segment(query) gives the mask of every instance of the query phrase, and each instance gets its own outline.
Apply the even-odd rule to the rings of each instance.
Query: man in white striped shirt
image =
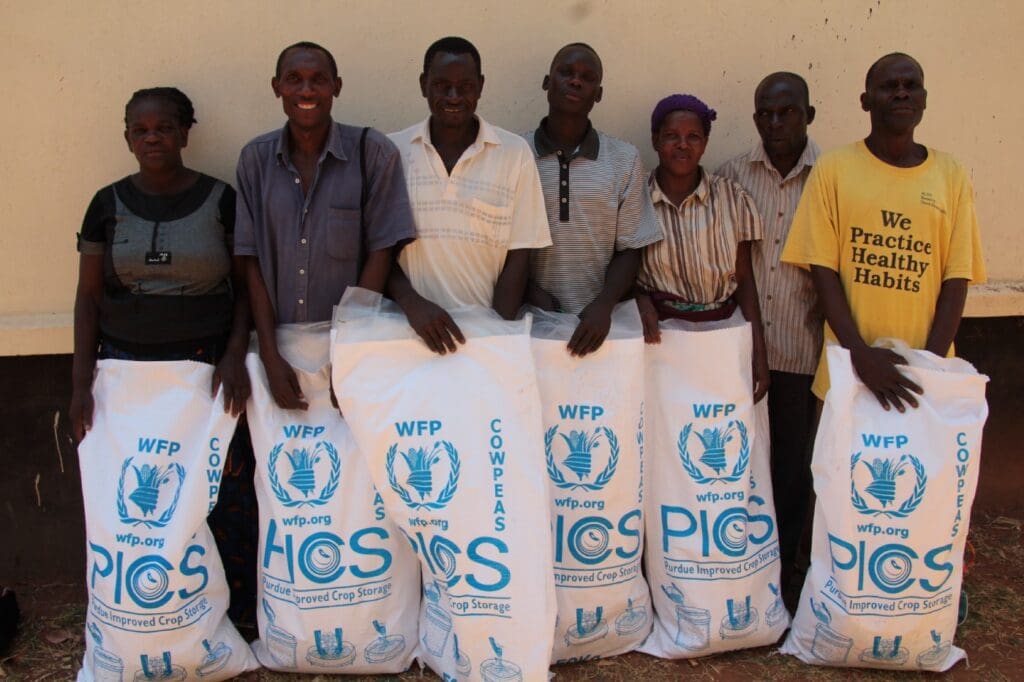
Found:
[[[783,588],[789,596],[799,545],[812,498],[810,459],[816,413],[816,400],[810,389],[821,349],[823,321],[809,272],[779,261],[804,185],[819,154],[818,146],[807,137],[807,126],[813,122],[815,114],[804,79],[793,73],[779,72],[765,77],[755,91],[755,112],[753,118],[762,141],[750,151],[725,163],[717,173],[741,184],[754,199],[763,221],[763,239],[753,244],[753,266],[758,287],[770,370],[769,408],[773,483],[783,571]]]

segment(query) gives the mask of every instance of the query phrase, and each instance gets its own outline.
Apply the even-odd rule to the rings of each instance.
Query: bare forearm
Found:
[[[91,297],[80,292],[76,296],[74,312],[74,346],[72,376],[73,387],[90,389],[92,384],[96,363],[99,331],[98,318],[99,314],[97,302]]]
[[[615,253],[612,258],[606,271],[604,286],[596,299],[607,305],[612,306],[627,297],[633,289],[641,261],[639,249],[626,249]]]
[[[370,252],[364,265],[358,281],[360,287],[377,292],[383,292],[388,283],[392,267],[392,248],[388,247]]]
[[[422,298],[415,290],[403,269],[395,259],[389,269],[386,290],[387,295],[399,305],[405,312],[408,306],[414,304]]]
[[[264,358],[278,355],[278,350],[276,342],[276,315],[260,271],[258,260],[254,257],[246,257],[246,280],[253,324],[256,331],[259,343],[259,354]]]
[[[505,264],[497,280],[494,290],[492,304],[493,309],[505,319],[513,319],[517,313],[523,301],[528,279],[530,249],[519,249],[508,252]]]
[[[812,279],[827,322],[841,345],[851,351],[868,347],[855,324],[849,304],[846,298],[837,272],[826,267],[811,265],[811,271]]]
[[[736,268],[737,287],[734,294],[738,305],[744,317],[751,326],[755,345],[764,346],[764,333],[756,282],[753,272],[751,257],[751,245],[748,240],[738,245]]]
[[[237,256],[233,258],[232,271],[232,285],[234,298],[232,322],[227,347],[228,352],[245,353],[248,347],[249,333],[252,325],[246,273],[246,258]]]
[[[941,356],[945,356],[952,344],[960,324],[966,300],[968,283],[966,279],[957,278],[947,280],[943,282],[936,305],[935,313],[925,348],[929,351]]]

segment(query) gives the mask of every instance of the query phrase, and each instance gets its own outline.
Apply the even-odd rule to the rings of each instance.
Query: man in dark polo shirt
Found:
[[[662,232],[648,192],[645,174],[636,147],[594,129],[588,115],[602,96],[603,65],[591,46],[574,42],[559,49],[541,86],[547,93],[549,111],[536,130],[524,136],[536,155],[553,245],[535,251],[532,256],[527,301],[544,309],[565,311],[581,317],[568,349],[575,355],[584,355],[599,348],[609,331],[611,310],[632,287],[640,264],[640,248],[662,239]]]
[[[343,87],[334,58],[324,47],[304,41],[284,49],[279,57],[271,85],[288,118],[286,126],[253,139],[242,149],[237,170],[238,195],[235,240],[235,255],[248,257],[247,278],[261,357],[275,401],[283,409],[303,409],[307,407],[294,372],[278,351],[274,330],[278,324],[326,321],[347,287],[355,285],[382,292],[393,262],[392,248],[416,237],[398,150],[383,134],[369,129],[365,141],[366,201],[362,206],[363,181],[360,166],[361,129],[332,121],[331,106]]]

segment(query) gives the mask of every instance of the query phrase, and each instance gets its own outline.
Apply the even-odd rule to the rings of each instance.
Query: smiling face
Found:
[[[549,74],[543,78],[542,88],[546,91],[550,111],[568,114],[587,116],[595,104],[600,101],[603,93],[602,84],[603,72],[601,64],[594,52],[582,46],[571,46],[560,51],[553,61]]]
[[[866,84],[866,90],[861,96],[862,109],[870,114],[873,132],[894,135],[902,135],[913,131],[922,119],[926,104],[927,92],[924,87],[923,71],[916,61],[904,55],[892,55],[875,64]]]
[[[132,104],[127,112],[125,138],[129,148],[138,161],[141,170],[168,170],[182,166],[181,150],[187,145],[188,131],[179,119],[178,112],[174,104],[163,98],[157,97],[147,97]]]
[[[807,127],[814,119],[814,108],[808,105],[805,92],[795,81],[787,79],[777,79],[762,83],[755,94],[755,105],[754,122],[766,151],[771,158],[799,156],[807,144]]]
[[[291,124],[301,129],[313,130],[327,125],[331,119],[330,114],[333,101],[340,93],[342,85],[341,79],[333,75],[330,63],[326,55],[319,50],[307,48],[292,48],[282,58],[280,71],[272,80],[272,87],[276,96],[282,100],[283,109]]]
[[[652,137],[652,142],[659,158],[659,169],[672,176],[682,177],[691,175],[698,170],[700,161],[706,148],[708,138],[704,131],[703,123],[698,115],[689,111],[678,110],[670,113],[664,118],[658,130]]]
[[[434,55],[428,71],[420,76],[421,93],[427,100],[433,123],[445,128],[462,129],[472,125],[476,108],[482,92],[484,77],[478,72],[478,68],[471,54],[459,54],[439,52]]]

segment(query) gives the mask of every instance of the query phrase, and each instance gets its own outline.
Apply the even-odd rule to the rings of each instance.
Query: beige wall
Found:
[[[865,135],[868,120],[857,104],[865,69],[878,55],[895,50],[907,51],[923,62],[930,98],[919,140],[955,153],[968,167],[974,180],[990,278],[1001,283],[971,297],[971,314],[1024,314],[1024,247],[1011,197],[1020,195],[1024,151],[1018,34],[1024,26],[1024,5],[1016,2],[797,0],[770,2],[648,0],[632,3],[612,0],[487,2],[478,0],[286,2],[179,0],[175,2],[40,2],[0,0],[0,62],[3,66],[4,103],[0,106],[0,126],[6,133],[0,171],[0,355],[64,352],[71,350],[70,320],[77,270],[74,235],[94,191],[136,169],[122,137],[123,106],[133,89],[176,84],[194,99],[199,122],[191,136],[186,163],[230,182],[239,148],[253,136],[282,123],[283,117],[268,85],[279,49],[302,38],[320,42],[335,52],[345,85],[335,109],[336,118],[392,132],[427,115],[416,81],[425,47],[435,38],[450,34],[465,35],[480,48],[487,80],[479,113],[494,123],[518,131],[532,127],[546,110],[540,83],[554,50],[568,41],[589,41],[605,61],[605,97],[592,116],[600,128],[637,144],[652,163],[647,123],[651,107],[659,97],[676,91],[697,93],[720,112],[705,159],[710,168],[751,146],[756,136],[751,121],[752,91],[760,77],[772,70],[793,70],[806,76],[819,115],[810,132],[825,149]]]

